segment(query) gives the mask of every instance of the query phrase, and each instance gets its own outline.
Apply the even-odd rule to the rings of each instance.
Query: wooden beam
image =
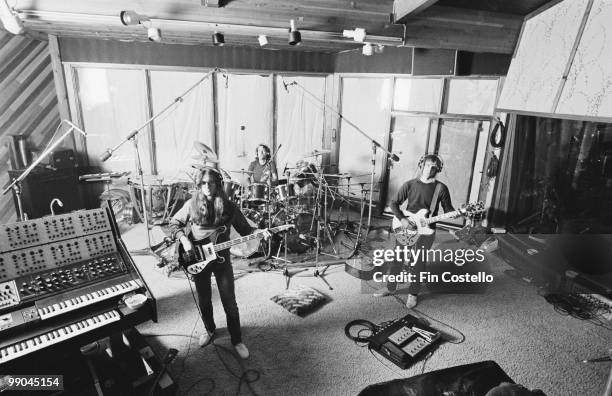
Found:
[[[50,35],[48,37],[49,47],[49,51],[51,58],[51,63],[53,71],[55,85],[55,89],[57,94],[59,114],[61,119],[70,120],[70,114],[65,78],[61,61],[59,45],[57,37],[58,36]]]
[[[412,16],[428,8],[438,1],[436,0],[394,0],[393,7],[393,19],[395,23],[403,23],[408,16]]]

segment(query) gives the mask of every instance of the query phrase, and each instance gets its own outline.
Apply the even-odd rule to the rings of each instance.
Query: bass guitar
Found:
[[[482,202],[468,204],[455,211],[432,217],[428,217],[429,213],[428,209],[422,209],[415,213],[406,210],[402,210],[403,214],[409,219],[412,227],[406,228],[403,227],[400,220],[394,216],[392,223],[392,230],[395,235],[397,241],[401,244],[407,246],[413,246],[421,236],[431,235],[435,232],[429,225],[442,220],[462,216],[473,216],[484,211],[484,203]]]
[[[182,243],[177,242],[178,260],[179,265],[189,273],[193,275],[197,274],[204,270],[209,264],[215,261],[220,262],[224,262],[225,258],[217,256],[217,252],[228,249],[235,245],[241,244],[254,239],[263,238],[265,230],[257,230],[250,235],[216,244],[216,238],[226,231],[226,227],[223,226],[216,229],[212,229],[205,237],[197,241],[192,241],[194,248],[187,252],[183,249]],[[269,232],[273,234],[280,232],[286,231],[294,227],[293,223],[268,229]]]

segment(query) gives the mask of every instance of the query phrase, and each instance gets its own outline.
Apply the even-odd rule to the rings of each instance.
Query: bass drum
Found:
[[[234,246],[230,248],[230,253],[235,256],[242,258],[248,258],[256,254],[260,249],[261,238],[257,238]],[[258,228],[258,224],[256,222],[259,215],[256,211],[249,209],[243,210],[243,212],[247,221],[251,227]],[[236,239],[242,236],[232,227],[230,229],[230,240]]]
[[[287,249],[294,253],[303,253],[315,245],[314,238],[316,235],[316,223],[313,223],[313,215],[307,212],[303,212],[294,214],[289,213],[289,217],[287,220],[287,213],[284,208],[275,214],[272,220],[273,226],[278,226],[286,224],[292,224],[296,226],[286,233],[287,237]]]

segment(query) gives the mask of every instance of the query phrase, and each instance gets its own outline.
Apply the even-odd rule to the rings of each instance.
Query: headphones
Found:
[[[423,169],[422,168],[426,160],[432,160],[436,162],[436,173],[440,173],[444,167],[444,163],[442,159],[439,155],[434,153],[430,154],[426,153],[419,159],[418,166],[419,169]]]
[[[258,151],[259,147],[263,147],[265,152],[266,152],[266,160],[269,160],[271,157],[271,151],[269,147],[267,145],[263,144],[259,144],[256,148],[255,155],[256,160],[258,157]]]

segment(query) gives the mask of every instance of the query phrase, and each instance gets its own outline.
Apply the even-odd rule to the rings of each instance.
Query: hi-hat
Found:
[[[217,159],[217,156],[215,152],[209,147],[203,143],[198,141],[194,141],[194,148],[203,156],[205,156],[211,158]]]
[[[308,152],[304,154],[303,153],[303,157],[312,157],[321,155],[331,153],[331,150],[325,149],[314,149],[312,152]]]

